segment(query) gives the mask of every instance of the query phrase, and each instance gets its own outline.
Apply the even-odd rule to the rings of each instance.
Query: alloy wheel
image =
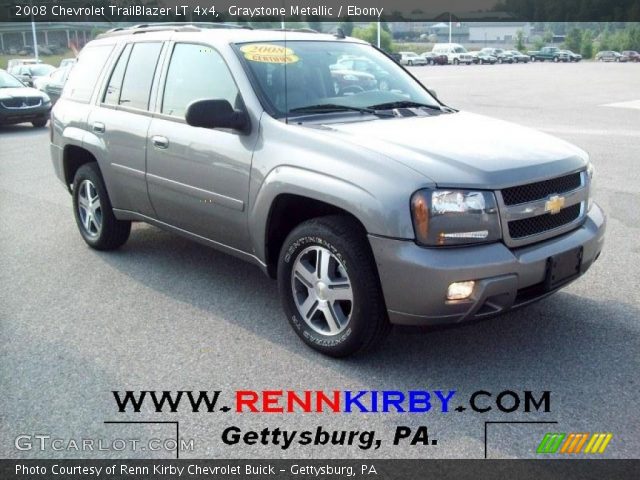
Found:
[[[83,229],[87,235],[93,238],[99,236],[102,228],[102,210],[99,195],[94,184],[89,180],[85,179],[79,184],[78,199],[78,211]]]
[[[291,272],[291,285],[295,304],[299,314],[308,326],[321,335],[335,335],[341,333],[348,325],[353,309],[353,292],[350,279],[342,262],[329,249],[319,246],[311,246],[302,251],[296,259]]]

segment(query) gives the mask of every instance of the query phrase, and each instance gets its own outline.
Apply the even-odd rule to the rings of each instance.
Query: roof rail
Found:
[[[275,31],[286,32],[309,33],[321,33],[316,30],[309,28],[278,28],[276,29],[260,29],[263,30]]]
[[[208,22],[157,22],[159,23],[139,24],[128,27],[117,27],[99,35],[95,38],[105,38],[115,36],[133,34],[138,34],[168,30],[173,31],[200,31],[203,29],[252,29],[248,26]]]

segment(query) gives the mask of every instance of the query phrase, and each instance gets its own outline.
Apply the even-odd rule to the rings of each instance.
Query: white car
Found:
[[[439,44],[435,44],[432,50],[433,53],[441,55],[446,55],[448,58],[448,63],[456,65],[462,63],[469,65],[474,62],[474,58],[462,45],[454,43],[441,43]]]
[[[426,65],[427,63],[425,59],[414,52],[398,52],[401,56],[400,63],[403,65],[413,66],[416,65]]]

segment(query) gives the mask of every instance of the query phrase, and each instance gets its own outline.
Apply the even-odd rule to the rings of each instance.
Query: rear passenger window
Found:
[[[161,43],[136,43],[132,48],[126,67],[123,80],[118,104],[123,106],[146,110],[148,109],[151,87],[158,59],[162,45]]]
[[[132,44],[128,44],[122,52],[112,73],[103,98],[104,103],[115,105],[119,105],[122,84],[125,71],[131,50]]]
[[[165,84],[162,108],[161,112],[165,114],[184,118],[187,106],[194,100],[203,99],[225,99],[233,106],[238,107],[239,98],[239,92],[230,71],[220,54],[211,48],[206,46],[191,44],[176,44],[172,54]]]
[[[94,89],[104,66],[114,46],[111,45],[85,47],[81,52],[76,64],[72,70],[66,83],[64,91],[64,95],[74,100],[84,102],[88,102],[91,98]]]

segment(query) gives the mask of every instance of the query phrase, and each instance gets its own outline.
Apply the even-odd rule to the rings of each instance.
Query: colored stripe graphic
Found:
[[[538,447],[537,453],[542,453],[547,454],[556,453],[562,441],[565,437],[565,433],[547,433]]]
[[[584,453],[598,454],[602,454],[606,449],[613,436],[611,433],[594,433],[591,438],[585,449]]]
[[[600,454],[604,453],[613,436],[613,433],[578,433],[574,432],[566,434],[549,432],[545,434],[536,451],[539,454],[551,454],[555,453],[568,454]],[[583,449],[586,442],[586,447]]]

